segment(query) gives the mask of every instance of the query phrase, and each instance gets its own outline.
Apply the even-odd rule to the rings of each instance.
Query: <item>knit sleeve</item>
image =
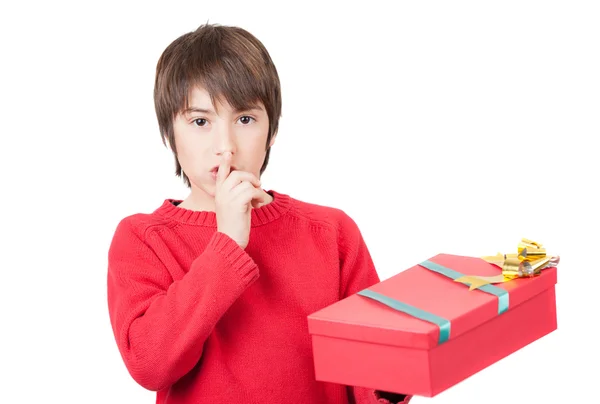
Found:
[[[338,242],[340,266],[340,279],[341,283],[340,287],[341,299],[352,295],[368,287],[380,282],[380,280],[373,263],[372,258],[361,233],[356,223],[351,217],[344,213],[342,215],[338,229]]]
[[[347,215],[343,213],[338,236],[340,259],[341,283],[340,287],[342,299],[380,282],[380,278],[377,273],[371,256],[361,233],[355,221]],[[351,404],[408,404],[413,396],[392,393],[360,387],[347,386],[348,394]]]
[[[259,277],[258,266],[245,251],[233,240],[223,233],[215,232],[203,252],[193,261],[189,270],[182,279],[174,281],[165,265],[158,257],[148,242],[157,233],[140,234],[126,219],[118,224],[109,249],[108,258],[108,307],[111,324],[120,353],[131,376],[142,386],[149,390],[156,391],[169,387],[192,369],[201,358],[204,343],[220,318],[249,285]]]

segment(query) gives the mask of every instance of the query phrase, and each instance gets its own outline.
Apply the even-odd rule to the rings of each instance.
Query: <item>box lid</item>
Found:
[[[393,309],[375,300],[355,294],[322,309],[308,316],[308,325],[310,334],[327,336],[397,346],[403,346],[418,349],[430,349],[438,345],[440,326]],[[469,291],[468,286],[416,264],[412,267],[368,288],[373,291],[449,320],[451,324],[450,340],[454,339],[466,332],[501,314],[498,314],[498,297],[480,290]],[[556,284],[557,278],[556,268],[552,267],[543,270],[541,274],[533,278],[521,278],[493,285],[509,292],[509,311],[531,298]],[[493,276],[501,273],[500,268],[479,258],[445,254],[440,254],[428,260],[466,275]]]

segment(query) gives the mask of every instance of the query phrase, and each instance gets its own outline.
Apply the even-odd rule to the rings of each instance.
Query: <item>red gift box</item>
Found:
[[[406,394],[433,397],[557,328],[555,290],[557,271],[555,267],[546,268],[537,277],[521,278],[472,290],[466,285],[426,267],[438,267],[465,275],[494,276],[502,273],[500,268],[480,258],[441,254],[370,287],[365,291],[389,298],[441,320],[436,324],[396,310],[381,302],[360,294],[350,296],[308,316],[308,325],[312,340],[316,380]]]

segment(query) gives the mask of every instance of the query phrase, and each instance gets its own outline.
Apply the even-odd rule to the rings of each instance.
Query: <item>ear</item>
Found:
[[[270,147],[272,147],[275,142],[277,135],[278,132],[276,131],[273,135],[270,141],[269,146]]]

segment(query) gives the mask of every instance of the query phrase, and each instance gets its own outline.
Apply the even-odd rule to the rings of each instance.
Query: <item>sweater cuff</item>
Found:
[[[409,404],[410,401],[413,396],[401,394],[375,390],[373,393],[378,403],[383,404]]]
[[[259,276],[257,265],[247,252],[238,245],[237,242],[224,233],[216,231],[213,235],[205,248],[211,250],[223,257],[229,268],[232,268],[233,270],[241,279],[249,284]]]

